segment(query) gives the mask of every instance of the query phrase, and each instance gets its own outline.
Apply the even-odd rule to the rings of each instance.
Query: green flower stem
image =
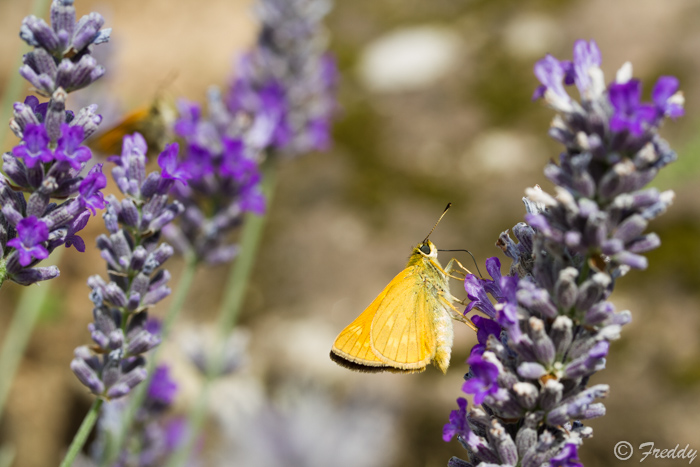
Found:
[[[141,407],[146,396],[147,390],[154,373],[162,344],[153,349],[150,353],[147,369],[148,375],[147,379],[134,388],[129,398],[129,402],[124,412],[119,431],[115,435],[115,437],[108,442],[101,465],[105,466],[112,465],[123,448],[128,432],[131,427],[137,411]],[[181,276],[175,287],[175,294],[171,305],[162,323],[161,332],[161,341],[166,341],[173,325],[183,306],[193,281],[197,269],[198,263],[193,254],[185,256],[185,266]]]
[[[61,467],[71,467],[76,457],[83,447],[97,420],[104,401],[100,398],[97,398],[86,415],[67,452],[60,466]]]
[[[198,398],[188,416],[188,428],[186,438],[178,447],[169,460],[167,466],[172,467],[185,465],[201,429],[205,418],[212,384],[221,372],[224,362],[226,341],[238,319],[247,288],[266,220],[266,215],[256,215],[248,213],[243,224],[240,245],[240,253],[231,268],[225,290],[225,294],[220,308],[217,326],[219,332],[218,341]],[[268,160],[262,167],[262,190],[267,202],[267,210],[269,211],[275,186],[275,161]]]
[[[6,331],[0,355],[0,418],[2,415],[16,370],[24,354],[27,345],[51,287],[51,281],[23,288],[18,304],[9,327]],[[51,258],[55,264],[59,262],[65,248],[59,248],[52,253]]]
[[[8,444],[1,447],[0,450],[0,467],[12,467],[16,454],[14,446]]]

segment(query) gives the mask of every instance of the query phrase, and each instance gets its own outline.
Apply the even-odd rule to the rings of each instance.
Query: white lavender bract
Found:
[[[526,223],[517,224],[512,230],[518,242],[513,241],[506,230],[496,243],[513,262],[508,276],[501,276],[498,258],[486,260],[491,280],[468,276],[464,285],[471,301],[464,313],[477,309],[489,317],[474,315],[479,344],[472,349],[463,391],[474,396],[475,407],[468,412],[466,399],[458,399],[459,409],[452,412],[442,435],[447,442],[455,435],[469,453],[469,462],[453,457],[450,466],[581,466],[576,449],[592,433],[581,421],[606,414],[604,405],[596,400],[606,396],[610,388],[604,384],[588,386],[590,375],[604,368],[610,342],[618,338],[622,327],[632,319],[629,311],[618,312],[608,299],[618,278],[631,269],[645,269],[648,263],[642,254],[660,245],[658,235],[644,232],[649,221],[667,210],[674,193],[645,188],[661,168],[675,160],[676,155],[656,132],[664,118],[683,115],[683,100],[675,77],[660,77],[652,91],[653,103],[640,103],[641,83],[631,77],[631,65],[625,64],[607,88],[600,67],[601,57],[596,42],[576,41],[573,63],[548,56],[537,63],[534,72],[543,85],[534,93],[558,112],[549,133],[567,149],[545,168],[545,175],[556,185],[554,197],[537,188],[526,191]],[[582,101],[573,101],[563,85],[577,85]]]
[[[94,305],[93,313],[95,321],[88,326],[95,345],[90,348],[84,346],[77,348],[71,366],[76,375],[94,394],[110,399],[124,396],[147,376],[143,354],[160,343],[159,325],[148,319],[147,310],[170,294],[167,284],[170,278],[169,272],[161,267],[174,252],[167,243],[160,243],[161,229],[183,211],[179,202],[169,202],[168,192],[174,183],[178,183],[179,167],[171,165],[160,172],[146,173],[146,142],[139,133],[124,138],[122,155],[110,159],[117,164],[112,171],[113,178],[125,197],[121,201],[112,195],[107,197],[107,209],[103,217],[110,235],[100,235],[96,241],[102,257],[107,263],[109,282],[96,275],[87,280],[92,291],[90,297]],[[166,147],[164,160],[177,155],[177,143]]]
[[[5,175],[0,175],[0,200],[2,207],[0,218],[0,246],[2,250],[0,261],[0,285],[6,279],[25,285],[57,277],[60,271],[55,267],[35,267],[38,262],[48,257],[53,250],[61,245],[73,246],[82,253],[86,248],[77,233],[85,227],[91,213],[104,207],[101,191],[107,183],[98,163],[86,176],[80,174],[92,157],[91,150],[81,143],[98,129],[102,117],[95,113],[98,106],[90,105],[75,114],[66,108],[67,94],[88,85],[105,73],[90,54],[94,45],[109,40],[110,29],[99,30],[104,22],[98,13],[91,13],[76,22],[75,11],[71,0],[54,0],[51,6],[51,27],[42,19],[31,16],[24,19],[19,36],[35,49],[26,54],[19,73],[34,86],[39,94],[49,97],[49,101],[42,103],[34,96],[27,97],[23,103],[15,103],[10,128],[22,142],[2,156]]]

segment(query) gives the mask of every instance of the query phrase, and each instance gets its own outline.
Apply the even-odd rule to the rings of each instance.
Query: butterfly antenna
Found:
[[[458,252],[458,251],[462,252],[466,252],[471,256],[473,260],[480,277],[483,279],[483,276],[480,271],[477,263],[474,256],[469,250],[463,249],[448,249],[444,250],[442,249],[438,249],[438,251],[451,252]]]
[[[439,223],[451,206],[451,202],[447,204],[447,205],[443,212],[431,230],[425,238],[422,243],[425,243],[428,239]]]

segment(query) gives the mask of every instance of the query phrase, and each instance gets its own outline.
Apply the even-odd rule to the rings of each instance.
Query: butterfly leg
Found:
[[[444,270],[441,271],[447,276],[454,279],[458,280],[463,281],[467,274],[473,274],[469,270],[462,265],[456,258],[452,258],[448,263]],[[461,276],[456,276],[452,274],[454,272]],[[459,269],[453,265],[456,263],[458,265]]]
[[[473,274],[473,273],[461,264],[456,258],[452,258],[448,263],[446,268],[445,269],[447,273],[454,271],[466,276],[466,274]],[[455,262],[461,271],[457,269],[454,265]]]
[[[463,323],[470,327],[470,328],[476,332],[477,328],[471,320],[463,315],[445,296],[441,294],[439,298],[441,302],[447,305],[452,313],[454,319]]]

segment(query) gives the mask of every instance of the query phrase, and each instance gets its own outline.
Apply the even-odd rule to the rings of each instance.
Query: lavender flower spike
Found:
[[[103,67],[98,65],[91,55],[92,46],[109,40],[111,29],[100,30],[105,20],[97,13],[93,12],[76,21],[76,14],[72,0],[53,0],[51,7],[51,27],[43,20],[32,15],[24,18],[20,31],[20,37],[35,49],[23,57],[24,64],[20,69],[20,74],[28,81],[44,96],[51,96],[57,89],[62,88],[68,93],[85,87],[101,77],[105,71]]]
[[[15,102],[10,128],[21,141],[9,152],[2,155],[3,173],[0,177],[0,199],[2,207],[0,215],[0,285],[7,279],[26,285],[59,276],[57,267],[36,267],[37,262],[46,258],[60,245],[75,246],[80,252],[85,250],[78,233],[86,226],[88,219],[87,208],[93,215],[105,205],[99,202],[105,184],[101,182],[101,166],[96,166],[84,180],[82,172],[92,157],[90,149],[82,143],[95,132],[102,119],[96,112],[96,105],[90,105],[75,113],[65,108],[68,93],[86,86],[105,73],[90,54],[95,45],[109,40],[109,31],[100,29],[105,22],[99,14],[91,13],[76,22],[72,0],[54,0],[51,5],[51,27],[42,19],[32,16],[24,18],[19,36],[35,49],[24,55],[24,64],[19,71],[40,94],[50,99],[42,104],[37,97],[29,96],[22,102]]]
[[[177,202],[169,203],[167,192],[172,182],[163,174],[156,172],[146,175],[145,143],[139,134],[125,137],[122,155],[113,159],[117,165],[111,173],[125,197],[121,201],[111,194],[105,201],[98,189],[107,183],[98,164],[80,185],[80,204],[91,209],[107,204],[107,210],[103,217],[109,234],[98,237],[97,245],[107,264],[109,283],[97,275],[89,278],[94,320],[88,327],[95,345],[92,353],[83,346],[76,351],[71,367],[78,378],[96,395],[109,399],[122,398],[147,377],[144,354],[160,343],[159,327],[148,320],[148,309],[171,293],[166,284],[170,276],[167,270],[160,268],[174,252],[167,243],[160,243],[161,228],[182,212],[182,206]]]
[[[474,396],[476,407],[467,412],[466,403],[458,400],[459,410],[452,412],[443,432],[446,441],[455,435],[469,452],[469,463],[453,457],[449,465],[582,467],[577,453],[584,439],[592,436],[592,429],[583,424],[585,420],[606,414],[601,400],[611,389],[605,384],[587,386],[590,376],[604,368],[611,343],[631,319],[629,311],[617,312],[608,300],[617,279],[632,269],[644,269],[648,262],[642,254],[660,245],[658,235],[645,232],[650,220],[665,212],[674,194],[644,187],[677,156],[657,133],[664,118],[683,115],[683,100],[675,77],[660,77],[652,93],[653,103],[641,102],[642,82],[631,77],[631,66],[626,64],[608,89],[602,88],[601,58],[595,42],[576,41],[573,62],[561,62],[549,56],[537,63],[535,73],[543,85],[537,92],[558,112],[549,134],[565,145],[566,151],[545,167],[545,174],[556,186],[553,196],[537,188],[527,190],[525,224],[521,223],[512,228],[518,244],[505,231],[496,243],[513,262],[507,275],[500,276],[500,262],[494,257],[486,261],[492,280],[467,275],[464,286],[471,301],[464,314],[479,310],[490,317],[472,316],[479,329],[478,343],[472,350],[463,391]],[[577,84],[582,98],[581,104],[570,99],[563,85]]]
[[[128,440],[114,465],[136,465],[141,466],[164,465],[177,446],[184,440],[189,428],[185,420],[172,414],[171,409],[178,392],[178,384],[173,378],[169,367],[165,365],[158,365],[155,370],[146,392],[146,396],[135,417],[136,422],[128,434]],[[124,399],[109,402],[104,407],[97,426],[97,436],[91,451],[95,465],[104,464],[107,444],[117,435],[114,430],[122,424],[127,406]],[[200,465],[193,458],[193,465]]]
[[[315,150],[326,150],[330,143],[331,120],[336,108],[334,95],[337,82],[337,73],[334,59],[326,51],[327,40],[323,34],[322,19],[331,10],[330,0],[261,0],[256,4],[256,12],[262,26],[256,46],[239,60],[239,72],[226,99],[229,108],[235,111],[242,110],[254,116],[253,129],[250,135],[250,143],[257,147],[270,147],[281,155],[296,156]]]

